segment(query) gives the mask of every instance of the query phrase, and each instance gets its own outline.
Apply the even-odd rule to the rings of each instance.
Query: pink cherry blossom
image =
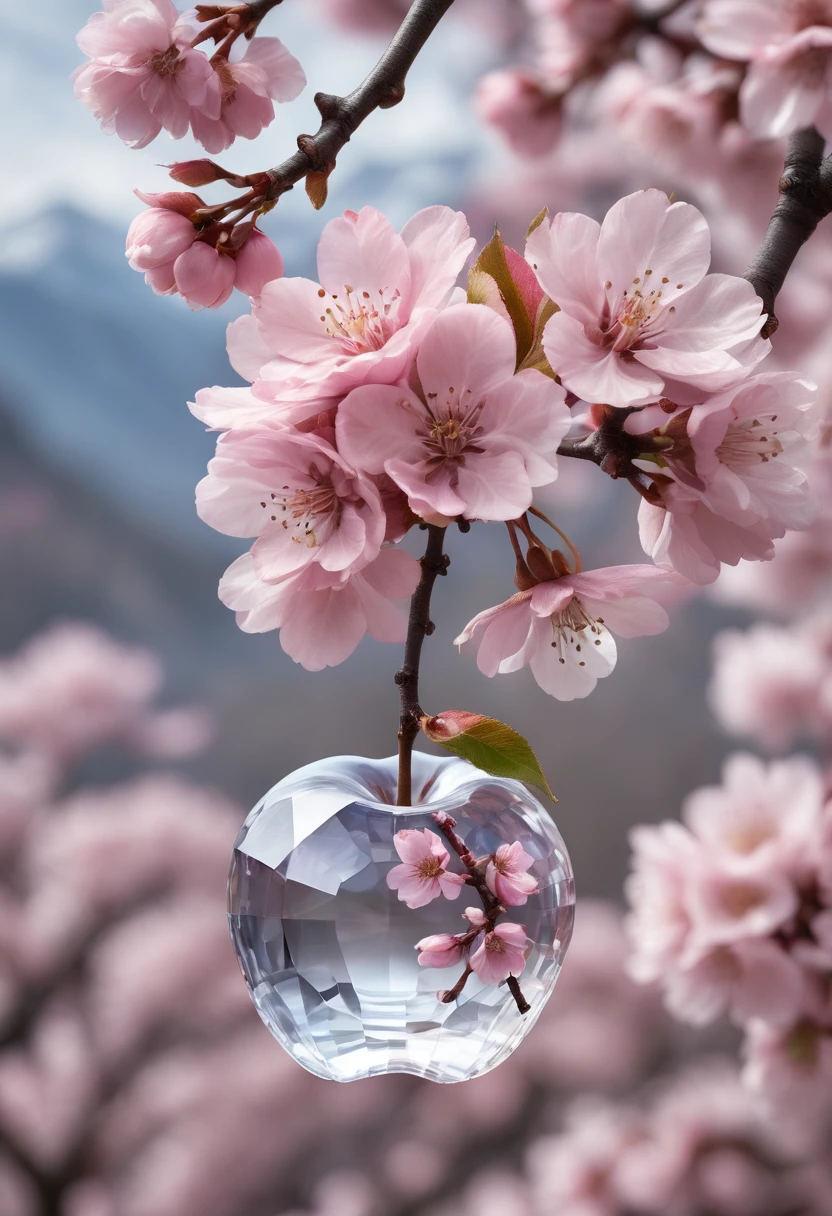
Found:
[[[93,60],[75,71],[73,78],[76,98],[100,120],[105,132],[114,131],[129,146],[142,149],[165,128],[174,139],[183,138],[196,114],[219,118],[222,96],[221,80],[204,51],[190,46],[191,33],[186,24],[179,24],[179,15],[171,0],[105,0],[103,12],[95,13],[77,37],[78,45]]]
[[[511,975],[519,976],[525,968],[525,951],[527,943],[527,936],[524,926],[511,923],[502,923],[495,926],[493,931],[485,934],[481,942],[470,958],[470,966],[481,981],[486,984],[499,984]]]
[[[376,559],[358,572],[329,572],[316,562],[273,583],[258,578],[251,553],[244,555],[231,564],[220,582],[219,595],[223,603],[237,613],[237,624],[244,632],[257,633],[279,628],[281,646],[290,657],[312,672],[340,664],[350,656],[366,633],[381,642],[403,643],[407,632],[407,613],[394,602],[411,597],[420,579],[420,568],[416,560],[402,550],[383,548]]]
[[[741,753],[730,756],[724,765],[721,785],[697,789],[684,801],[683,816],[686,824],[712,857],[738,874],[781,872],[801,881],[816,862],[819,836],[822,827],[825,790],[822,772],[814,760],[798,756],[768,764],[751,755]]]
[[[479,82],[476,95],[477,110],[484,121],[495,128],[515,151],[524,156],[537,157],[551,152],[560,138],[563,123],[561,98],[547,89],[533,74],[517,69],[506,69],[489,73]]]
[[[213,155],[229,148],[237,136],[254,140],[275,118],[274,102],[288,102],[298,96],[306,84],[306,76],[300,64],[276,37],[254,37],[247,45],[243,57],[237,60],[220,59],[213,62],[222,86],[221,110],[218,114],[195,110],[191,120],[194,137]]]
[[[540,583],[475,616],[454,642],[460,646],[474,639],[480,640],[477,661],[480,671],[489,676],[514,671],[528,664],[540,688],[562,701],[585,697],[594,690],[597,680],[611,674],[618,656],[611,630],[623,637],[647,636],[662,632],[669,623],[667,613],[655,599],[679,581],[675,574],[649,566],[634,565],[609,568],[570,575]]]
[[[357,571],[378,557],[387,524],[378,491],[368,479],[355,474],[334,448],[321,437],[292,430],[263,430],[254,432],[230,431],[218,439],[216,457],[209,463],[209,475],[196,487],[197,511],[205,522],[230,536],[258,536],[252,550],[254,570],[258,577],[271,583],[316,561],[329,572]]]
[[[556,449],[571,424],[563,389],[542,373],[530,369],[515,374],[516,347],[512,326],[488,307],[461,303],[442,312],[423,336],[416,358],[420,392],[403,385],[365,385],[350,392],[337,411],[336,428],[339,449],[355,467],[375,475],[384,472],[407,494],[410,506],[417,514],[501,520],[517,518],[531,505],[533,488],[556,480]]]
[[[418,962],[420,966],[440,968],[449,967],[454,965],[461,961],[465,949],[457,936],[446,934],[439,934],[427,937],[418,942],[415,947],[419,953]],[[407,906],[422,906],[410,904]],[[404,867],[395,867],[399,869]]]
[[[817,429],[815,385],[785,371],[751,375],[742,384],[675,415],[652,433],[665,434],[674,442],[663,454],[660,468],[646,459],[635,463],[654,477],[658,502],[641,502],[639,522],[642,545],[655,561],[673,566],[692,581],[703,583],[715,580],[722,562],[734,565],[741,559],[764,560],[773,557],[773,538],[782,537],[787,529],[806,528],[818,512],[804,467],[810,461],[810,442]],[[662,412],[658,407],[629,417],[625,428],[636,435],[652,429]]]
[[[182,754],[189,752],[189,738],[197,750],[205,739],[207,722],[197,711],[175,710],[156,713],[152,704],[161,689],[163,671],[156,656],[144,650],[120,645],[91,624],[66,622],[39,635],[14,656],[0,661],[0,735],[17,747],[51,759],[60,766],[107,742],[119,742],[146,752],[172,754],[167,742],[156,737],[156,727],[164,723],[175,724],[169,715],[177,715]]]
[[[323,230],[318,249],[319,284],[303,278],[285,278],[267,285],[254,308],[254,316],[229,332],[229,353],[235,367],[239,358],[245,360],[245,378],[271,382],[276,393],[290,388],[300,398],[337,396],[362,383],[393,383],[404,373],[410,360],[413,343],[438,310],[447,304],[462,265],[473,247],[464,215],[436,205],[417,213],[398,234],[386,218],[370,206],[333,220]]]
[[[820,448],[808,470],[809,484],[820,505],[819,516],[802,532],[790,532],[774,543],[774,561],[765,564],[742,562],[734,569],[724,568],[712,591],[713,597],[728,604],[736,604],[783,614],[798,608],[805,608],[825,599],[832,585],[832,450],[828,446]]]
[[[760,1018],[770,1025],[791,1026],[805,1010],[809,1002],[809,990],[805,969],[782,945],[768,937],[753,937],[718,946],[689,946],[679,963],[664,973],[662,983],[667,1010],[679,1019],[697,1025],[708,1025],[727,1012],[736,1025],[745,1026],[753,1019]]]
[[[528,896],[539,893],[538,881],[527,872],[534,863],[534,858],[523,850],[522,846],[518,841],[510,845],[501,845],[488,863],[486,870],[486,881],[489,888],[500,902],[507,907],[525,905]]]
[[[729,733],[749,736],[760,741],[768,749],[778,751],[788,747],[796,736],[817,731],[821,725],[819,703],[824,680],[832,675],[832,666],[820,648],[801,631],[759,623],[745,632],[730,630],[717,634],[714,643],[714,668],[708,696],[711,708],[718,722]]]
[[[786,1118],[791,1138],[798,1143],[808,1144],[817,1143],[832,1113],[832,1026],[819,1025],[808,1019],[788,1029],[773,1027],[760,1020],[753,1022],[749,1028],[744,1046],[745,1062],[743,1080],[753,1094],[762,1100],[773,1115]]]
[[[832,60],[832,10],[826,0],[815,3],[800,3],[793,0],[770,0],[762,7],[753,0],[705,0],[698,31],[707,48],[725,59],[749,62],[749,69],[740,90],[741,121],[759,138],[777,138],[797,129],[815,125],[828,139],[832,134],[832,94],[829,77]]]
[[[659,190],[634,192],[614,205],[601,225],[582,214],[561,213],[539,225],[529,238],[525,252],[543,288],[560,309],[546,324],[543,341],[545,353],[565,387],[587,401],[624,407],[647,404],[666,394],[683,401],[685,392],[717,390],[738,382],[768,351],[769,344],[758,336],[763,324],[761,301],[748,281],[726,275],[708,275],[710,238],[706,221],[693,205],[672,202]]]
[[[631,910],[625,925],[633,949],[627,969],[636,982],[651,983],[662,978],[671,972],[688,943],[693,925],[688,896],[689,886],[694,876],[710,866],[708,854],[694,835],[679,823],[668,821],[655,825],[639,825],[630,832],[631,870],[625,884],[625,894]]]
[[[270,395],[258,395],[259,383],[253,386],[235,387],[217,386],[201,389],[196,394],[195,402],[188,405],[192,413],[212,430],[251,431],[265,428],[296,427],[301,431],[318,430],[318,421],[323,417],[331,432],[339,399],[313,399],[297,401],[273,400]],[[402,493],[395,487],[397,495]]]
[[[398,892],[398,898],[412,908],[422,907],[441,895],[449,899],[456,899],[465,883],[465,877],[446,870],[450,856],[440,837],[429,829],[405,829],[394,834],[394,844],[403,864],[393,867],[388,873],[386,881],[389,888]]]

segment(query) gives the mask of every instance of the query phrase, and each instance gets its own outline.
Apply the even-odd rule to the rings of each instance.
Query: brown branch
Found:
[[[413,745],[419,733],[422,713],[419,702],[419,670],[423,640],[435,630],[430,618],[430,604],[433,587],[437,576],[446,574],[450,560],[443,552],[445,528],[427,524],[428,540],[425,553],[420,562],[422,570],[421,578],[411,601],[403,665],[394,677],[400,691],[400,719],[398,737],[399,762],[397,804],[403,806],[412,805],[412,755]]]
[[[328,173],[334,165],[338,154],[361,123],[376,109],[393,107],[404,98],[407,73],[430,35],[454,0],[413,0],[410,9],[387,49],[365,80],[352,92],[344,97],[321,93],[315,95],[314,100],[323,120],[316,135],[300,135],[297,141],[299,150],[280,165],[269,170],[271,184],[266,194],[267,200],[275,200],[312,172]]]
[[[789,138],[783,173],[779,183],[779,198],[760,248],[743,276],[750,281],[761,298],[768,318],[762,332],[764,337],[772,336],[778,324],[774,309],[775,301],[793,261],[820,221],[832,212],[832,168],[829,158],[824,159],[825,140],[813,126],[793,133]]]

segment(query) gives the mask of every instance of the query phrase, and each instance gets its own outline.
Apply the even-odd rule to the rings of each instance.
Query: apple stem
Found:
[[[411,601],[403,665],[394,677],[400,693],[400,715],[398,737],[398,755],[399,756],[397,806],[412,806],[412,755],[414,742],[420,731],[422,712],[419,702],[419,669],[424,638],[433,632],[434,627],[430,619],[430,604],[433,587],[437,577],[446,573],[451,561],[443,551],[445,528],[427,524],[428,538],[425,554],[420,560],[421,578]]]

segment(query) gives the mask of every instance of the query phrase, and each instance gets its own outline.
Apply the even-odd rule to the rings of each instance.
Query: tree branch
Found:
[[[422,713],[419,702],[419,668],[424,638],[433,632],[434,627],[430,619],[430,604],[433,587],[437,577],[446,573],[450,560],[443,552],[445,528],[428,524],[428,540],[425,553],[421,560],[422,575],[411,601],[403,665],[394,677],[400,691],[400,719],[398,737],[399,762],[397,804],[403,806],[412,805],[411,765],[413,745],[420,730],[420,720]]]
[[[824,159],[825,140],[813,126],[793,133],[789,138],[783,173],[779,183],[779,198],[760,248],[743,276],[751,282],[763,302],[768,319],[762,331],[763,337],[770,337],[777,328],[778,322],[774,310],[775,301],[793,261],[820,221],[832,212],[832,169],[829,158]]]
[[[391,108],[404,98],[407,73],[430,35],[452,4],[454,0],[413,0],[408,13],[384,54],[365,80],[352,92],[344,97],[321,93],[316,94],[314,100],[323,120],[316,135],[299,135],[298,152],[267,172],[272,183],[266,193],[267,200],[275,200],[311,172],[330,172],[340,151],[361,123],[378,108]]]

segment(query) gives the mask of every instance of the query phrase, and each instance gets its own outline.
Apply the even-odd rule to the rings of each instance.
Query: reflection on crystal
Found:
[[[518,782],[490,778],[458,758],[439,759],[416,753],[413,776],[416,806],[394,807],[397,762],[338,757],[304,767],[277,784],[251,812],[236,842],[229,882],[229,917],[234,945],[258,1012],[274,1035],[297,1061],[318,1076],[345,1081],[390,1072],[406,1072],[445,1083],[478,1077],[507,1058],[531,1028],[553,988],[571,935],[574,901],[571,867],[562,839],[541,803]],[[524,924],[529,941],[525,968],[518,981],[532,1010],[522,1017],[505,983],[487,986],[472,974],[455,1003],[443,1004],[436,994],[452,986],[463,968],[426,968],[418,965],[415,942],[432,934],[465,932],[464,907],[480,904],[475,891],[465,887],[456,901],[440,898],[412,910],[387,887],[386,875],[400,861],[392,837],[403,828],[436,829],[433,812],[450,812],[464,841],[478,858],[517,840],[535,860],[531,869],[540,890],[524,906],[509,908],[500,921]],[[454,857],[448,868],[464,872]]]

